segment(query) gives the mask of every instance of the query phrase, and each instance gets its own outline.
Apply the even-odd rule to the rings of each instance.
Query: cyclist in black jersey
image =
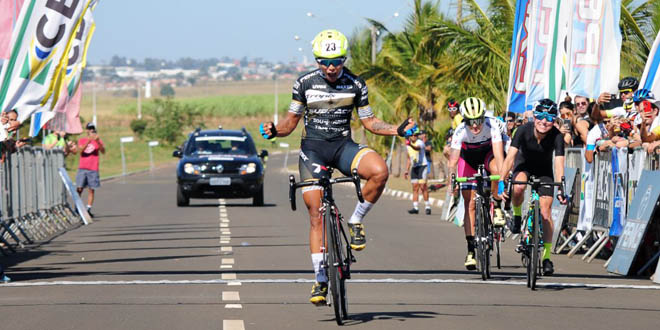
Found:
[[[269,138],[286,136],[293,132],[300,119],[304,117],[304,129],[302,136],[299,163],[300,176],[302,180],[315,180],[328,175],[328,166],[333,167],[348,176],[355,167],[362,179],[367,180],[363,188],[364,203],[357,202],[355,210],[348,223],[351,240],[351,247],[355,250],[365,249],[366,241],[362,220],[382,194],[389,175],[387,166],[381,156],[366,146],[357,144],[352,140],[350,124],[353,110],[357,109],[359,118],[366,129],[377,135],[403,136],[417,125],[409,118],[398,126],[388,124],[375,117],[369,105],[367,84],[363,80],[344,67],[347,52],[348,42],[345,36],[337,30],[324,30],[316,36],[313,42],[313,52],[319,68],[298,78],[293,87],[292,101],[286,118],[276,126],[271,122],[262,124],[261,129],[265,138]],[[303,199],[308,209],[311,223],[310,234],[310,251],[316,276],[316,282],[313,287],[310,302],[317,305],[324,305],[327,292],[327,277],[324,269],[319,268],[322,258],[321,244],[322,234],[321,215],[319,211],[322,194],[316,186],[303,189]]]
[[[563,136],[553,124],[558,117],[557,105],[552,100],[543,99],[535,106],[533,122],[529,122],[519,127],[508,150],[501,174],[501,178],[498,187],[498,192],[508,199],[505,189],[505,180],[513,168],[513,181],[527,181],[530,176],[534,176],[542,182],[553,182],[553,164],[554,166],[554,182],[560,182],[564,172],[564,143]],[[539,190],[541,215],[543,219],[543,240],[544,244],[543,267],[544,274],[551,275],[555,270],[550,258],[554,223],[551,217],[551,210],[554,188],[543,186]],[[520,233],[522,211],[521,206],[523,201],[526,185],[514,185],[513,190],[512,202],[514,211],[514,223],[511,229],[512,233]],[[564,192],[560,191],[557,197],[562,204],[566,203]]]

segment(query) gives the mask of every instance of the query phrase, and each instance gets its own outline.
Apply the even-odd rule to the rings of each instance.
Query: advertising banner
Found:
[[[525,73],[527,66],[527,43],[528,37],[529,11],[531,7],[531,0],[518,0],[516,3],[516,10],[514,22],[514,27],[512,39],[512,47],[509,76],[508,101],[507,110],[514,112],[521,113],[525,111]]]
[[[23,6],[12,35],[10,44],[11,52],[10,57],[3,66],[0,76],[0,110],[17,109],[19,121],[24,121],[34,112],[41,109],[51,109],[57,99],[55,94],[61,86],[61,72],[65,69],[68,58],[64,55],[69,53],[72,38],[81,19],[91,0],[54,1],[42,0],[26,0]]]
[[[571,19],[569,23],[568,38],[568,53],[570,57],[568,63],[568,90],[571,94],[584,96],[596,99],[602,92],[608,92],[614,94],[618,92],[617,86],[619,78],[620,62],[620,55],[622,39],[619,26],[620,16],[621,0],[574,0],[565,2],[570,4]]]

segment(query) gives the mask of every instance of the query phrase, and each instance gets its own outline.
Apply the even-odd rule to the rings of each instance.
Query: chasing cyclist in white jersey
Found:
[[[497,175],[502,167],[504,159],[503,127],[498,119],[485,115],[485,104],[481,99],[470,97],[461,103],[461,112],[463,116],[463,122],[456,129],[452,138],[449,162],[448,181],[458,168],[458,177],[469,177],[475,175],[479,165],[483,164],[487,172]],[[464,265],[469,270],[476,269],[474,233],[475,211],[476,207],[474,198],[476,193],[476,183],[461,184],[461,187],[465,208],[464,229],[468,250]],[[505,222],[501,206],[501,198],[497,193],[497,181],[492,181],[491,189],[495,205],[495,215],[493,219],[493,225],[499,227],[504,226]]]

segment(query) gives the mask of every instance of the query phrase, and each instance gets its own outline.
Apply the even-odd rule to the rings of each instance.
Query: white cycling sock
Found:
[[[419,204],[418,201],[414,201],[413,204],[413,209],[417,210],[419,208]]]
[[[354,224],[358,223],[362,223],[361,222],[364,217],[370,210],[373,206],[374,204],[365,200],[363,203],[362,203],[358,201],[353,214],[349,220],[348,223]]]
[[[311,256],[312,261],[315,274],[317,282],[322,283],[328,282],[328,279],[326,275],[325,269],[321,268],[321,264],[323,260],[323,253],[312,253]]]
[[[431,207],[428,201],[426,201],[424,202],[425,208],[426,209],[430,209]]]

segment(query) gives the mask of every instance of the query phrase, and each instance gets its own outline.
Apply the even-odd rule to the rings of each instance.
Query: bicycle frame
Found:
[[[489,197],[484,188],[484,183],[499,180],[500,176],[496,175],[488,176],[485,170],[485,166],[483,164],[478,167],[477,173],[471,177],[457,178],[452,173],[452,188],[454,188],[456,183],[461,182],[476,181],[477,186],[477,190],[474,198],[476,206],[475,211],[475,240],[482,278],[484,280],[490,278],[490,252],[493,248],[493,229],[490,217],[490,209]]]
[[[332,185],[338,183],[351,182],[355,185],[356,193],[360,202],[364,202],[360,186],[360,179],[355,168],[351,177],[344,177],[332,179],[328,177],[323,177],[317,180],[296,183],[293,175],[289,175],[289,197],[292,210],[296,210],[295,193],[296,188],[311,186],[319,186],[323,190],[320,209],[322,216],[322,243],[321,248],[323,255],[322,267],[326,270],[334,303],[335,319],[338,325],[343,325],[343,320],[348,319],[346,297],[345,280],[350,278],[350,264],[356,261],[351,249],[348,238],[342,224],[343,220],[333,196]],[[329,169],[329,176],[332,176],[332,169]]]
[[[531,186],[530,207],[527,214],[525,226],[526,235],[521,235],[520,242],[517,252],[523,253],[522,258],[523,265],[527,267],[527,286],[533,290],[536,290],[536,281],[541,272],[541,261],[539,257],[541,247],[543,246],[542,239],[543,234],[542,225],[542,217],[540,211],[540,198],[538,191],[541,186],[555,187],[559,187],[562,192],[565,192],[565,177],[562,176],[560,183],[552,182],[542,182],[533,176],[529,176],[528,181],[513,181],[511,173],[509,176],[507,191],[511,197],[512,186],[515,184]],[[529,225],[531,220],[531,229]]]

